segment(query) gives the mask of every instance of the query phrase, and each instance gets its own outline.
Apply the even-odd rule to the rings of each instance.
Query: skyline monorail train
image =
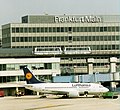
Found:
[[[64,47],[63,51],[61,48],[62,47],[35,47],[33,51],[33,54],[40,55],[52,55],[65,54],[90,54],[91,52],[91,51],[90,47]]]
[[[35,47],[33,51],[33,54],[40,55],[51,55],[62,54],[62,52],[61,47]]]
[[[90,54],[91,52],[91,51],[90,47],[65,47],[64,50],[64,54]]]

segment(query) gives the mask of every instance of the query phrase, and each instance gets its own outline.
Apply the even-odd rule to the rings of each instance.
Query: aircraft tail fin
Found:
[[[23,70],[25,77],[25,81],[26,79],[27,84],[31,84],[40,83],[45,83],[43,81],[39,81],[32,73],[26,66],[22,68],[24,69]]]

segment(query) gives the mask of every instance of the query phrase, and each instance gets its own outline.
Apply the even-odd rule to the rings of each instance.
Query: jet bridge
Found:
[[[100,73],[91,74],[83,75],[67,76],[57,76],[53,77],[53,82],[79,82],[83,83],[88,82],[92,83],[93,81],[93,83],[96,82],[115,82],[120,81],[120,72],[117,72],[113,73],[108,73],[104,74]]]

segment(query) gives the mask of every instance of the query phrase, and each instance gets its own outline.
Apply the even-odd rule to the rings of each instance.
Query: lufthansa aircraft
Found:
[[[45,94],[49,94],[62,95],[68,97],[79,97],[81,95],[85,95],[90,94],[95,95],[99,95],[101,94],[109,91],[108,89],[99,84],[91,83],[47,83],[37,80],[35,76],[32,73],[27,67],[24,67],[23,69],[25,77],[27,84],[25,84],[25,88],[28,89],[39,92]]]

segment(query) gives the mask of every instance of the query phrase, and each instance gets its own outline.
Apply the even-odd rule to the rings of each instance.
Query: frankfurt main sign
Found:
[[[55,16],[55,18],[54,18],[56,23],[97,23],[102,22],[102,18],[98,16],[80,16],[82,17],[76,16]]]

